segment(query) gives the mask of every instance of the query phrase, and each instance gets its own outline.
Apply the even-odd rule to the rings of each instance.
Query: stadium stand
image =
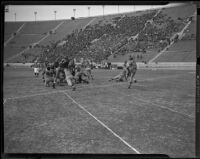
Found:
[[[22,46],[26,47],[30,45],[35,42],[36,42],[41,39],[44,35],[36,35],[38,34],[33,35],[23,34],[19,34],[21,35],[17,35],[14,39],[12,39],[8,45],[9,48],[9,46],[13,46],[24,47]]]
[[[196,39],[196,21],[192,21],[188,28],[185,30],[184,35],[184,37],[180,40],[192,40]]]
[[[192,19],[188,18],[192,21],[191,22],[188,27],[187,27],[183,33],[183,37],[172,45],[170,46],[168,50],[164,51],[162,55],[155,60],[155,62],[194,62],[196,59],[196,20],[194,16]],[[192,17],[191,15],[187,17]]]
[[[57,26],[61,21],[60,20],[58,21],[45,21],[39,22],[41,21],[33,22],[26,22],[26,24],[22,31],[21,30],[21,34],[44,34],[46,33]]]
[[[178,18],[182,18],[185,19],[183,18],[188,17],[192,15],[196,9],[196,6],[194,5],[189,4],[185,5],[179,6],[169,8],[165,8],[163,11],[163,14],[169,15],[167,16],[170,17],[175,20],[178,20]]]
[[[13,23],[13,26],[15,26],[14,28],[16,31],[14,31],[11,35],[11,32],[10,32],[13,27],[12,27],[8,25],[7,27],[9,28],[5,29],[6,31],[4,33],[4,39],[7,39],[5,40],[4,41],[4,47],[6,47],[9,43],[15,36],[19,34],[19,33],[23,28],[25,25],[25,23],[21,24],[23,25],[17,26],[17,24],[15,25]],[[20,28],[15,28],[16,27],[18,27]],[[4,26],[6,27],[6,25]],[[7,34],[6,32],[7,30]]]
[[[19,34],[7,45],[12,46],[13,49],[26,47],[33,43],[41,42],[26,52],[33,57],[28,60],[33,60],[34,56],[33,55],[35,51],[35,56],[38,56],[46,51],[45,56],[52,59],[58,56],[67,55],[71,57],[76,57],[77,59],[84,58],[90,58],[97,62],[104,60],[123,62],[126,57],[130,54],[134,54],[136,56],[136,60],[142,62],[147,62],[154,57],[167,46],[171,43],[171,37],[172,37],[183,29],[191,18],[195,11],[195,6],[190,4],[169,8],[165,8],[161,10],[150,10],[146,11],[112,15],[105,16],[75,19],[75,20],[52,21],[40,22],[28,22]],[[176,42],[159,57],[156,61],[169,61],[173,59],[178,62],[182,60],[185,61],[194,61],[194,53],[196,33],[195,26],[196,22],[193,17],[192,22],[184,32],[184,37]],[[17,49],[15,53],[10,49],[5,49],[6,58],[18,53]],[[191,51],[191,53],[186,57],[187,51]],[[173,57],[168,58],[168,54]],[[184,47],[180,48],[181,45],[185,45]],[[188,50],[191,46],[193,49]],[[181,59],[177,57],[182,56]],[[54,30],[55,27],[58,30]]]
[[[11,36],[13,33],[17,32],[17,31],[23,24],[23,22],[7,22],[5,23],[4,24],[4,29],[5,27],[4,34],[4,42],[8,40]]]
[[[48,38],[41,42],[41,45],[45,45],[44,46],[48,45],[52,42],[56,42],[63,39],[67,35],[73,32],[74,30],[83,28],[86,25],[94,18],[85,18],[87,19],[82,19],[71,21],[73,20],[68,20],[64,21],[64,22],[55,33],[56,34],[51,34]]]
[[[15,47],[9,46],[11,47],[5,47],[4,50],[4,60],[9,58],[16,54],[17,53],[18,53],[24,50],[23,48],[19,47]],[[13,62],[15,62],[14,60]]]
[[[13,56],[20,53],[20,52],[24,50],[28,47],[32,48],[33,43],[41,39],[44,35],[37,34],[35,35],[30,35],[21,34],[17,35],[8,43],[6,47],[4,47],[4,59],[7,60],[9,59]]]
[[[171,46],[171,47],[155,60],[155,62],[192,62],[196,60],[196,41],[194,40],[184,40],[180,41],[179,41]]]
[[[13,35],[10,34],[4,34],[4,40],[5,42]]]

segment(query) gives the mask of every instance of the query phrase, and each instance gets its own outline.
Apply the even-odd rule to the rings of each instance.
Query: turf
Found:
[[[44,87],[41,77],[37,78],[33,76],[33,71],[29,68],[16,68],[10,67],[4,69],[4,99],[7,99],[4,105],[4,146],[5,152],[12,153],[79,153],[137,153],[132,150],[110,131],[80,107],[79,104],[90,113],[138,151],[145,154],[154,153],[168,154],[171,157],[195,157],[195,75],[194,70],[152,70],[150,69],[138,70],[135,77],[139,82],[133,84],[131,89],[127,89],[129,83],[123,82],[108,82],[109,78],[118,74],[121,70],[93,70],[95,79],[89,84],[81,84],[77,85],[77,90],[73,91],[65,85],[63,86],[58,86],[54,89],[50,87]],[[74,99],[76,103],[73,102],[67,95]],[[13,99],[15,96],[20,98]]]

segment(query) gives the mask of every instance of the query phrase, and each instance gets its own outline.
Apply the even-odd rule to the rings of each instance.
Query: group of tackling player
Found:
[[[70,86],[74,91],[76,88],[75,84],[82,83],[89,83],[89,81],[94,79],[94,77],[92,74],[92,67],[93,69],[91,62],[87,60],[82,61],[78,66],[75,62],[74,59],[69,59],[67,56],[60,61],[56,60],[55,62],[51,64],[47,61],[43,64],[39,66],[40,65],[36,62],[34,65],[34,73],[37,78],[39,74],[39,70],[42,71],[42,77],[46,87],[48,87],[51,85],[54,89],[56,85],[59,85],[64,82],[67,82],[68,86]],[[129,57],[128,61],[125,61],[123,65],[123,69],[121,73],[118,75],[110,79],[109,81],[114,81],[112,80],[119,81],[129,81],[129,85],[128,88],[130,88],[132,83],[137,81],[134,77],[137,70],[137,67],[136,62],[134,56],[129,56]]]
[[[125,61],[123,65],[123,69],[121,73],[114,77],[110,79],[109,80],[109,81],[113,81],[114,80],[120,82],[124,81],[128,81],[129,78],[129,84],[128,88],[130,88],[132,83],[133,83],[133,80],[136,84],[137,81],[134,77],[137,70],[137,66],[134,56],[129,56],[129,57],[128,61]]]
[[[59,85],[63,82],[67,82],[68,86],[69,86],[74,90],[76,89],[75,85],[79,83],[89,83],[89,79],[90,80],[94,78],[92,74],[92,68],[91,63],[87,60],[83,61],[80,65],[76,65],[74,59],[69,59],[67,56],[60,61],[56,60],[55,62],[51,64],[47,61],[45,61],[45,63],[41,65],[40,66],[41,69],[40,70],[42,73],[43,82],[44,82],[46,87],[48,87],[51,85],[54,89],[57,84]],[[35,71],[38,69],[38,63],[36,62],[34,66],[34,73],[37,78]]]

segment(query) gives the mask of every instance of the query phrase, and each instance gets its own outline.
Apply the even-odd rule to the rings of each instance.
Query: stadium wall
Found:
[[[166,69],[195,69],[196,67],[196,62],[165,62],[153,63],[155,62],[144,64],[146,63],[138,62],[137,61],[137,65],[138,69],[151,68]],[[112,62],[113,65],[122,66],[123,66],[123,63],[121,62]]]
[[[144,64],[146,63],[138,62],[137,61],[137,65],[138,69],[156,68],[157,69],[184,69],[182,70],[188,69],[195,70],[196,68],[196,62],[165,62],[153,63],[155,62]],[[26,64],[21,63],[4,63],[4,67],[5,66],[8,64],[11,66],[28,67],[29,67],[35,63],[24,63]],[[112,65],[123,66],[123,63],[121,62],[112,62]]]

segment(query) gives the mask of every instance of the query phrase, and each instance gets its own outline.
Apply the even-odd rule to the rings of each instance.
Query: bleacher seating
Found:
[[[43,37],[45,36],[43,35],[25,35],[21,34],[19,35],[18,35],[10,41],[10,42],[7,47],[12,46],[10,45],[14,46],[18,46],[20,47],[22,46],[26,46],[24,47],[28,46],[33,43],[38,41],[39,40]]]
[[[20,27],[21,26],[23,25],[23,22],[8,22],[4,23],[4,33],[7,34],[11,34],[17,31]]]
[[[178,42],[173,44],[170,48],[155,60],[155,62],[192,62],[196,61],[196,40],[187,40],[182,41],[178,41]]]
[[[47,35],[51,30],[51,34],[45,39],[39,43],[37,49],[35,48],[30,49],[27,53],[35,54],[37,56],[44,50],[50,50],[47,56],[52,59],[59,55],[67,55],[70,57],[83,58],[91,58],[95,61],[100,61],[108,59],[118,60],[122,62],[129,54],[133,54],[137,57],[137,61],[147,61],[155,56],[170,43],[170,39],[175,33],[180,32],[187,22],[188,18],[195,12],[195,5],[184,5],[182,6],[163,9],[159,14],[157,14],[158,10],[152,10],[140,12],[135,12],[117,15],[112,15],[77,19],[73,20],[45,21],[43,22],[27,22],[23,29],[9,42],[7,47],[21,49],[30,45],[38,41]],[[177,42],[170,47],[169,50],[157,59],[157,61],[170,61],[173,56],[175,60],[180,61],[180,60],[187,61],[186,59],[194,60],[193,55],[185,55],[187,51],[195,51],[193,50],[187,50],[187,48],[194,47],[193,44],[195,41],[196,28],[195,27],[196,21],[192,21],[188,29],[187,28],[183,40]],[[6,48],[5,51],[6,57],[10,57],[20,52],[16,49],[16,53],[11,49]],[[9,38],[8,34],[12,33],[18,28],[13,26],[13,31],[10,25],[5,33],[5,39]],[[52,29],[62,23],[55,33]],[[139,36],[135,39],[130,41],[130,37],[136,36],[137,34]],[[62,46],[56,47],[57,44],[64,42]],[[195,36],[192,41],[192,38],[189,39],[185,37],[192,36]],[[177,57],[182,56],[181,59]],[[180,45],[186,45],[183,47]]]
[[[16,53],[19,53],[24,50],[23,48],[19,47],[15,47],[17,46],[13,47],[5,47],[4,50],[4,60],[5,60],[12,57],[14,55],[16,55]]]
[[[10,34],[4,34],[4,41],[6,41],[12,36]]]
[[[44,36],[42,35],[17,35],[6,45],[8,46],[4,47],[4,59],[6,60],[17,54],[18,54],[23,50],[30,46],[32,46],[32,43],[36,42],[42,38]]]
[[[192,40],[196,39],[196,21],[192,21],[188,28],[186,29],[184,33],[184,37],[181,39],[184,40],[194,39]]]
[[[17,32],[17,31],[23,24],[23,22],[8,22],[4,23],[4,41],[6,41],[10,38],[13,33]]]
[[[169,15],[167,16],[170,17],[175,20],[177,20],[179,18],[183,18],[191,16],[193,14],[194,14],[195,9],[196,11],[196,7],[195,5],[187,4],[188,5],[184,5],[175,7],[167,8],[163,10],[163,14]]]
[[[44,34],[56,27],[61,21],[45,21],[39,22],[41,21],[38,21],[34,22],[26,22],[26,23],[22,31],[21,30],[21,34]]]
[[[84,26],[90,22],[93,18],[86,18],[88,19],[84,19],[74,20],[75,21],[70,20],[64,21],[64,23],[57,29],[59,30],[56,30],[55,34],[50,35],[50,36],[43,41],[42,41],[40,45],[48,45],[52,42],[56,42],[64,38],[69,34],[71,34],[74,30],[83,28]]]

